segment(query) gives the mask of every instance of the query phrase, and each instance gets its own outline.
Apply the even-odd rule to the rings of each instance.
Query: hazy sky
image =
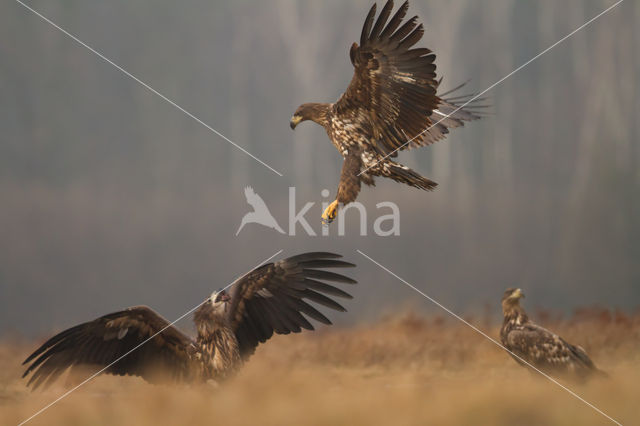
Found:
[[[15,2],[0,4],[0,215],[0,332],[44,333],[131,305],[148,304],[171,320],[201,301],[203,297],[282,248],[283,256],[322,249],[341,253],[359,267],[349,273],[359,281],[345,315],[332,315],[339,324],[366,321],[401,305],[432,313],[440,310],[355,251],[360,249],[449,308],[462,312],[483,312],[488,305],[499,316],[499,299],[505,287],[520,286],[527,292],[526,306],[571,311],[574,307],[594,304],[629,309],[640,302],[640,153],[639,135],[640,5],[627,1],[489,92],[491,116],[457,130],[432,147],[404,152],[398,159],[440,184],[435,192],[427,193],[384,180],[362,191],[359,200],[367,208],[370,233],[381,201],[392,201],[400,208],[400,236],[361,238],[355,212],[350,212],[345,237],[332,225],[329,236],[283,235],[258,225],[248,225],[235,237],[241,218],[248,211],[243,188],[251,185],[263,198],[282,227],[287,227],[289,187],[296,187],[297,203],[316,202],[306,217],[318,234],[323,188],[335,193],[342,160],[320,127],[305,122],[292,133],[288,120],[299,103],[336,100],[353,75],[347,49],[358,37],[371,1],[218,1],[113,1],[29,1],[31,6],[283,174],[278,176]],[[469,79],[468,91],[482,91],[613,3],[609,1],[416,1],[409,8],[427,27],[421,44],[434,50],[445,90]]]

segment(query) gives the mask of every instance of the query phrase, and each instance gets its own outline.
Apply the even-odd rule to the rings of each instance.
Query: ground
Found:
[[[278,336],[261,347],[237,377],[219,386],[174,387],[149,385],[137,378],[101,376],[83,386],[32,420],[32,425],[108,425],[259,424],[265,425],[302,424],[417,424],[591,425],[612,424],[606,418],[553,383],[520,367],[499,348],[461,323],[442,317],[427,317],[407,313],[391,318],[384,318],[375,323],[347,328],[325,327],[316,332],[292,336]],[[637,397],[640,393],[640,313],[626,314],[593,308],[581,310],[566,320],[541,312],[533,317],[587,350],[600,368],[608,372],[611,377],[583,383],[563,382],[577,394],[623,424],[640,424]],[[0,424],[18,424],[60,396],[69,388],[64,379],[46,391],[29,392],[20,378],[22,359],[41,342],[5,338],[0,345]],[[479,327],[497,339],[499,326],[478,318],[468,318]]]

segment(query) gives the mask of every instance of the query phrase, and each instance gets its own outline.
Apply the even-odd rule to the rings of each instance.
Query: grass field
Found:
[[[520,367],[503,351],[459,322],[441,317],[423,317],[408,313],[397,317],[380,319],[377,323],[342,329],[329,327],[316,332],[292,336],[278,336],[259,348],[238,376],[220,386],[152,386],[137,378],[101,376],[82,387],[31,421],[32,425],[61,425],[258,424],[270,425],[293,424],[421,424],[588,425],[611,424],[606,418],[553,383]],[[585,384],[565,383],[572,390],[623,424],[640,424],[640,314],[629,315],[598,309],[582,309],[566,320],[540,312],[533,317],[587,350],[600,368],[608,372],[610,378],[593,380]],[[29,392],[20,378],[20,362],[41,341],[5,340],[0,346],[0,425],[18,424],[68,390],[64,378],[46,391]],[[473,323],[494,337],[498,336],[498,325],[472,318]]]

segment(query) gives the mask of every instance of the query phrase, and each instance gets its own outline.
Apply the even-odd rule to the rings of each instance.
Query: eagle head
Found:
[[[194,321],[198,329],[199,333],[205,333],[210,332],[221,326],[224,326],[227,320],[226,318],[226,314],[231,298],[225,290],[219,290],[213,292],[199,307],[194,314]]]
[[[524,294],[520,288],[508,288],[504,293],[502,299],[502,304],[503,312],[508,313],[506,312],[520,311],[521,309],[519,303],[520,299],[524,298]]]
[[[292,117],[290,121],[290,126],[293,131],[299,123],[305,120],[301,114],[299,113],[300,109],[301,108],[298,108]]]
[[[503,302],[508,300],[509,301],[517,302],[520,299],[525,297],[524,293],[522,291],[520,288],[509,288],[505,290],[502,300]]]
[[[290,121],[290,125],[291,129],[295,129],[298,124],[303,121],[310,120],[315,122],[323,126],[326,124],[327,114],[329,110],[330,104],[320,103],[306,103],[301,105],[297,108]]]

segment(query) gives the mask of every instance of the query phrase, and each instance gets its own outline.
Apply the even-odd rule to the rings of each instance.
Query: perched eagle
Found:
[[[521,290],[510,288],[505,291],[502,300],[502,306],[504,319],[500,334],[502,344],[510,351],[522,359],[514,358],[520,365],[527,366],[521,361],[524,360],[536,368],[548,374],[557,374],[577,378],[585,378],[594,374],[606,374],[597,368],[582,347],[572,345],[556,334],[530,321],[527,315],[518,301],[525,296]]]
[[[293,130],[302,121],[310,120],[324,127],[331,141],[344,158],[336,199],[327,207],[322,216],[323,222],[328,223],[335,218],[339,203],[345,205],[355,200],[362,184],[374,185],[374,176],[382,176],[424,190],[433,190],[437,184],[405,166],[391,160],[400,150],[429,145],[445,137],[449,128],[462,126],[463,122],[479,118],[475,110],[460,107],[474,95],[446,98],[436,94],[441,80],[436,79],[435,55],[428,48],[411,48],[423,37],[423,24],[417,25],[417,15],[403,23],[408,7],[408,2],[404,3],[388,22],[394,3],[389,0],[375,21],[376,5],[370,8],[361,33],[360,46],[354,42],[350,50],[350,58],[355,70],[349,86],[336,103],[306,103],[299,106],[291,119],[290,125]]]
[[[215,292],[200,305],[193,315],[198,337],[194,339],[184,334],[150,308],[143,306],[131,307],[70,328],[50,338],[26,359],[22,365],[30,363],[23,376],[33,373],[27,385],[35,389],[44,384],[48,386],[65,370],[85,365],[108,367],[105,372],[116,375],[137,375],[150,382],[202,382],[210,380],[219,381],[234,373],[254,352],[258,344],[267,340],[275,333],[280,334],[299,333],[302,329],[313,330],[313,326],[305,316],[325,324],[332,323],[307,300],[338,311],[346,311],[342,306],[326,295],[351,299],[349,294],[322,281],[355,284],[351,278],[323,269],[355,266],[337,259],[340,255],[316,252],[302,254],[258,267],[233,283],[228,293],[224,290]]]

